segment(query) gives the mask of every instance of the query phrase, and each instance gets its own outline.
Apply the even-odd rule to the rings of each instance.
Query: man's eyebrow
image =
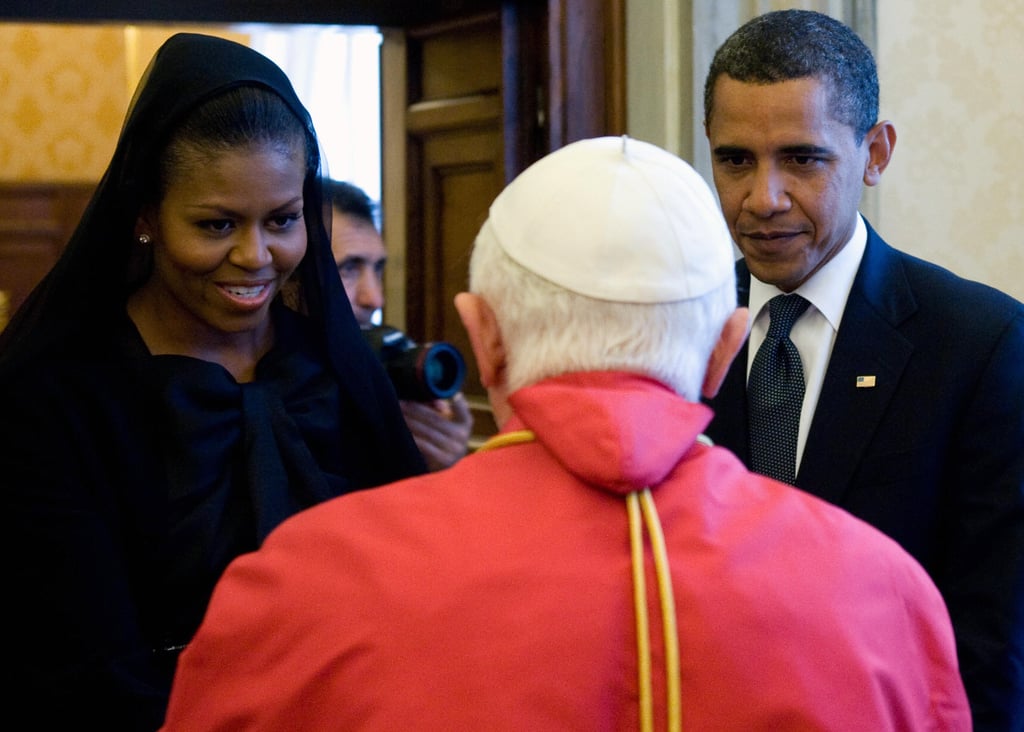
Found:
[[[832,156],[834,154],[831,148],[810,144],[798,144],[796,145],[788,145],[780,148],[779,152],[786,155]],[[749,149],[740,146],[730,145],[721,145],[714,148],[713,152],[714,156],[725,157],[740,156],[749,154]]]
[[[791,145],[781,148],[782,153],[790,155],[832,156],[834,154],[831,148],[810,144],[799,144],[797,145]]]
[[[739,146],[729,145],[721,145],[714,148],[713,154],[717,156],[728,157],[748,154],[749,151],[745,148]]]
[[[338,263],[338,266],[354,264],[358,264],[362,266],[381,266],[387,263],[387,257],[377,259],[358,254],[353,254],[344,256]]]

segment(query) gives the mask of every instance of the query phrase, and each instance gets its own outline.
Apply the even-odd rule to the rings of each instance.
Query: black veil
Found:
[[[346,444],[342,449],[359,463],[374,463],[377,474],[391,480],[424,471],[423,462],[402,418],[393,389],[381,365],[363,339],[337,273],[331,250],[323,202],[317,138],[310,117],[283,71],[270,60],[244,45],[212,36],[181,32],[167,40],[153,57],[132,100],[112,160],[58,262],[18,310],[0,336],[0,380],[23,367],[52,346],[111,325],[122,316],[129,293],[139,284],[133,232],[136,219],[157,170],[156,158],[176,126],[197,105],[232,88],[245,85],[263,86],[279,95],[304,124],[317,165],[307,172],[304,188],[308,249],[294,276],[295,287],[288,304],[310,317],[341,388],[342,415],[360,427],[346,432],[363,444]]]

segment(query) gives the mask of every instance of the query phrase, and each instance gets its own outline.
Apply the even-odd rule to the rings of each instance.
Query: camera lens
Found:
[[[442,341],[418,345],[399,330],[391,326],[383,325],[362,331],[366,340],[383,364],[399,398],[403,400],[420,401],[449,398],[458,392],[465,378],[466,366],[464,358],[454,345]]]
[[[464,379],[465,373],[465,363],[460,353],[450,344],[443,342],[424,345],[420,360],[420,371],[422,375],[421,381],[434,398],[448,398],[457,393]]]

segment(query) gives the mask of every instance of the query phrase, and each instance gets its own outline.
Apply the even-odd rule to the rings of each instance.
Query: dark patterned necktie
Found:
[[[794,484],[796,472],[796,452],[800,415],[804,392],[804,378],[800,355],[789,336],[792,326],[809,305],[808,301],[798,295],[778,295],[768,302],[770,322],[768,332],[753,361],[748,381],[749,437],[752,470],[790,484]]]

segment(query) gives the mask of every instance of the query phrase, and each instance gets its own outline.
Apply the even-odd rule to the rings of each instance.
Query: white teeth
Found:
[[[258,286],[247,287],[241,286],[224,286],[224,289],[229,293],[237,297],[248,298],[252,298],[258,296],[265,288],[265,286],[262,285]]]

